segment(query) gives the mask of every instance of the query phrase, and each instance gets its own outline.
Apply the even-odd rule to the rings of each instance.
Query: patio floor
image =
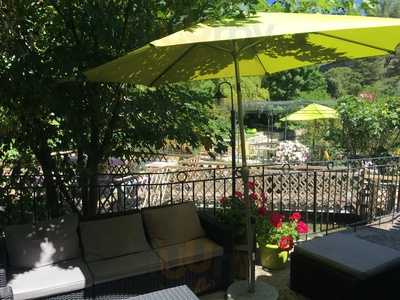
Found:
[[[279,290],[279,296],[278,300],[307,300],[308,298],[296,293],[289,288],[290,264],[289,262],[288,265],[285,269],[281,270],[271,271],[264,269],[260,266],[256,266],[256,276],[257,280],[265,281],[273,286]],[[400,216],[398,213],[396,216],[392,216],[381,220],[381,221],[370,224],[370,226],[381,229],[391,231],[400,231]],[[201,300],[225,300],[225,292],[221,291],[216,293],[211,294],[200,297]]]
[[[279,290],[280,297],[277,299],[282,300],[304,300],[309,299],[296,293],[289,289],[289,283],[290,267],[289,264],[286,268],[282,270],[270,271],[266,270],[259,266],[256,267],[256,276],[257,280],[264,281],[270,284]],[[200,297],[201,300],[224,300],[225,294],[223,291]]]

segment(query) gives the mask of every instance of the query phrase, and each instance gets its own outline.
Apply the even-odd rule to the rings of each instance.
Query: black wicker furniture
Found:
[[[304,242],[297,246],[291,256],[291,264],[290,285],[292,289],[312,299],[333,299],[337,300],[356,299],[399,299],[397,286],[400,275],[400,250],[368,240],[367,236],[361,236],[354,232],[341,232]]]
[[[176,205],[146,209],[118,214],[102,215],[86,220],[78,220],[76,216],[68,216],[42,224],[17,226],[10,227],[5,230],[5,238],[1,239],[0,256],[0,299],[125,299],[138,295],[167,288],[185,285],[198,294],[225,288],[231,281],[230,262],[232,250],[232,233],[214,220],[214,218],[206,214],[197,213],[193,202]]]

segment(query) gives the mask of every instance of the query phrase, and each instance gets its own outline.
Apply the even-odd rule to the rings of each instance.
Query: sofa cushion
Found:
[[[189,202],[172,206],[156,208],[151,208],[142,210],[145,226],[152,245],[155,248],[159,248],[182,243],[206,236],[203,229],[201,226],[200,221],[193,202]]]
[[[145,251],[147,252],[142,252],[118,257],[99,261],[91,262],[88,265],[94,277],[95,284],[98,284],[120,279],[161,270],[161,262],[159,257],[152,251]]]
[[[10,273],[8,285],[12,288],[15,300],[31,299],[81,290],[92,285],[92,280],[89,271],[84,263],[79,259],[66,261],[61,263],[23,271],[15,271]]]
[[[85,258],[89,262],[138,252],[147,251],[151,249],[146,239],[143,227],[142,217],[139,213],[123,216],[84,222],[81,222],[80,227],[81,235]]]
[[[212,241],[206,238],[199,238],[201,239],[192,240],[184,243],[161,248],[155,250],[158,255],[159,255],[163,262],[163,268],[167,269],[179,266],[185,265],[202,261],[223,255],[223,248],[218,245]]]
[[[358,238],[355,234],[343,233],[337,233],[302,243],[295,248],[295,252],[312,257],[340,270],[349,273],[358,278],[362,279],[378,273],[388,268],[400,263],[400,252],[390,248]]]
[[[45,266],[65,260],[76,258],[80,256],[79,240],[77,231],[78,225],[78,217],[74,214],[34,225],[31,224],[10,226],[5,229],[6,244],[10,265],[16,268],[32,268]]]

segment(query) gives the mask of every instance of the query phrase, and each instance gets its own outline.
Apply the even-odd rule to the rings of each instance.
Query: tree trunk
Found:
[[[98,170],[99,160],[97,155],[93,154],[92,156],[89,156],[87,167],[87,175],[88,175],[86,179],[88,184],[87,187],[87,197],[85,203],[84,210],[84,214],[87,218],[97,214],[97,210],[99,198],[98,193],[99,189],[98,184]]]
[[[42,168],[44,177],[44,183],[46,191],[46,206],[50,217],[55,217],[60,215],[59,195],[57,190],[57,186],[55,178],[56,170],[55,163],[51,155],[50,149],[49,149],[48,145],[43,142],[41,142],[35,150],[35,154]]]
[[[87,163],[85,171],[85,179],[87,184],[86,187],[87,191],[86,198],[84,203],[84,216],[89,217],[93,216],[97,214],[98,198],[98,166],[101,160],[102,155],[99,140],[100,132],[95,118],[92,118],[91,123],[91,130],[90,145],[89,147]]]
[[[98,155],[92,152],[92,154],[88,156],[88,160],[86,166],[81,173],[79,182],[81,186],[82,194],[82,204],[83,216],[88,217],[94,216],[97,214],[98,200],[99,200],[98,193],[99,188],[98,185],[98,168],[99,162]]]

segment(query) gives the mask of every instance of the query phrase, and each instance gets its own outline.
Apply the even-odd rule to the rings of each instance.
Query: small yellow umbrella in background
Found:
[[[314,121],[314,128],[312,146],[312,152],[314,155],[315,147],[315,139],[316,121],[320,119],[337,119],[339,118],[338,114],[336,110],[329,107],[313,103],[287,116],[280,119],[282,121]]]
[[[305,121],[323,119],[336,119],[339,117],[337,112],[336,110],[329,107],[318,104],[313,103],[295,112],[290,114],[287,116],[280,119],[282,121]]]
[[[400,19],[356,16],[280,13],[259,13],[254,16],[243,20],[229,20],[200,24],[152,42],[117,59],[83,73],[89,81],[122,82],[151,86],[184,81],[234,77],[236,82],[239,127],[241,143],[243,188],[247,206],[248,261],[249,265],[248,288],[250,294],[254,292],[255,278],[253,238],[254,234],[251,221],[249,190],[247,184],[249,173],[246,156],[243,114],[240,76],[263,76],[282,71],[314,64],[318,64],[347,59],[395,54],[396,48],[400,41]],[[250,295],[243,295],[244,299]]]

